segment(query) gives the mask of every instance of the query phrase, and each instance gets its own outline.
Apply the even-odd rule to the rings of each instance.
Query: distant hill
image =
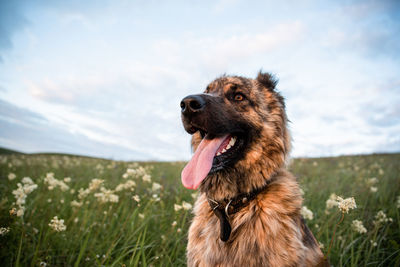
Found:
[[[14,150],[9,149],[0,147],[0,154],[25,154]]]
[[[6,148],[0,147],[0,155],[8,155],[13,154],[24,155],[22,154],[28,155],[61,156],[66,156],[79,157],[88,158],[99,159],[110,160],[112,159],[92,156],[65,153],[49,152],[27,153],[25,153],[10,149]],[[333,156],[317,157],[292,157],[292,159],[310,159],[308,160],[317,159],[335,159],[345,157],[343,158],[351,157],[355,157],[372,156],[376,155],[385,156],[396,155],[400,154],[400,152],[387,153],[383,152],[381,153],[362,154],[344,155]],[[158,161],[142,161],[145,162],[160,162]],[[141,162],[140,160],[130,160],[133,161]]]

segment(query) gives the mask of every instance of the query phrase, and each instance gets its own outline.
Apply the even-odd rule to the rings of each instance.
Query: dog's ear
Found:
[[[278,81],[272,74],[268,73],[264,73],[261,71],[260,71],[257,76],[256,80],[270,91],[274,91],[275,88],[278,82]]]
[[[264,73],[261,71],[260,70],[256,79],[260,84],[275,95],[277,99],[281,104],[283,108],[285,108],[285,104],[284,99],[280,94],[280,93],[275,90],[277,88],[275,88],[278,82],[278,80],[270,73]]]

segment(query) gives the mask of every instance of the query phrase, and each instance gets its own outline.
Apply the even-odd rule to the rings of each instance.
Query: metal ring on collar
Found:
[[[232,200],[232,198],[228,203],[225,208],[225,212],[226,216],[229,216],[228,210],[230,203],[231,205]]]

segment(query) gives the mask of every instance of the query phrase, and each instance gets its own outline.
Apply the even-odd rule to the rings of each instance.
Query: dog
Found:
[[[187,266],[330,266],[320,249],[318,243],[301,216],[302,195],[296,179],[286,168],[291,145],[291,140],[287,125],[284,99],[276,89],[277,80],[269,73],[264,73],[260,71],[255,79],[224,75],[211,82],[203,93],[185,97],[180,103],[183,126],[188,133],[193,135],[191,143],[195,154],[182,171],[181,179],[184,186],[189,189],[199,189],[200,192],[193,209],[194,216],[188,234],[187,257]]]

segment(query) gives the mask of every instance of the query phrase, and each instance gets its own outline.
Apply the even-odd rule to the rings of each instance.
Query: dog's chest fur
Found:
[[[205,194],[201,194],[196,202],[194,210],[195,215],[189,230],[189,241],[187,250],[188,266],[316,266],[322,255],[318,247],[304,244],[304,239],[300,224],[300,211],[302,200],[298,185],[294,177],[287,172],[281,172],[276,181],[272,183],[267,191],[259,195],[247,206],[229,218],[232,228],[232,233],[228,241],[224,242],[220,240],[220,229],[218,219],[211,210]]]

